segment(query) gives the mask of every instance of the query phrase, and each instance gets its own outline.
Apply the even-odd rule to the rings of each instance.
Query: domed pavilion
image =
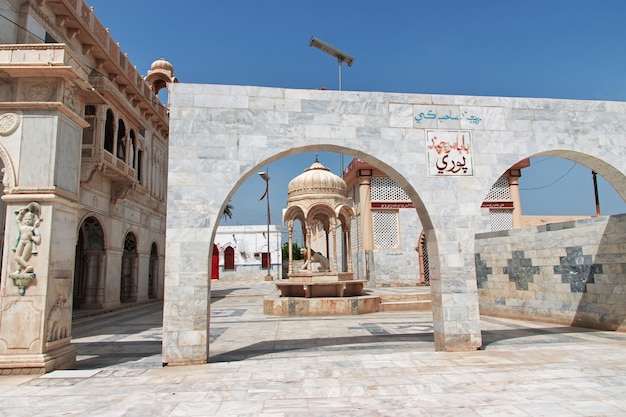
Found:
[[[288,186],[287,208],[283,216],[283,221],[288,227],[288,281],[276,283],[281,292],[281,296],[302,297],[345,297],[361,295],[364,281],[353,279],[350,226],[355,213],[347,196],[347,187],[344,180],[333,173],[317,160],[300,175],[291,180]],[[293,232],[296,221],[300,222],[304,239],[303,255],[306,261],[300,270],[294,270],[293,253]]]

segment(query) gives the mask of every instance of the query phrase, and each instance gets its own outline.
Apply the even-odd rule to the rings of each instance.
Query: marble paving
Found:
[[[73,328],[73,342],[79,352],[77,370],[57,371],[42,376],[6,376],[0,378],[0,416],[248,416],[274,417],[309,416],[626,416],[626,334],[488,317],[482,317],[483,350],[471,352],[435,352],[430,312],[389,312],[357,316],[292,318],[263,316],[262,296],[273,291],[271,284],[215,283],[211,307],[211,360],[205,365],[179,367],[161,367],[161,336],[162,304],[154,303],[117,312],[76,318]]]

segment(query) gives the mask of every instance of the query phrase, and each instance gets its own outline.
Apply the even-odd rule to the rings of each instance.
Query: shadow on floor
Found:
[[[111,367],[123,364],[125,368],[145,368],[158,367],[162,366],[161,356],[162,348],[161,341],[138,341],[136,342],[107,342],[81,343],[73,345],[78,349],[78,358],[76,368],[81,370]]]
[[[238,291],[244,291],[249,290],[249,287],[236,287],[232,288],[217,290],[211,290],[210,293],[211,302],[212,304],[213,300],[218,300],[223,299],[229,296],[229,295]]]
[[[532,344],[545,344],[572,343],[574,338],[569,335],[587,333],[594,333],[598,336],[610,339],[613,338],[604,331],[595,329],[563,326],[556,327],[536,328],[525,327],[521,325],[517,326],[511,323],[507,323],[507,329],[489,330],[484,330],[481,332],[482,338],[482,344],[481,349],[487,349],[490,345],[501,344],[520,346],[530,344],[529,338],[533,337]],[[482,318],[483,321],[493,321],[488,318]],[[581,343],[585,342],[580,339],[576,338]],[[626,339],[626,334],[624,334],[622,339]]]
[[[434,343],[433,333],[408,333],[406,334],[388,334],[361,336],[302,339],[292,339],[257,342],[239,349],[210,356],[209,363],[240,361],[260,356],[291,351],[297,352],[332,351],[354,352],[375,350],[380,351],[391,350],[401,343],[405,350],[407,343]]]

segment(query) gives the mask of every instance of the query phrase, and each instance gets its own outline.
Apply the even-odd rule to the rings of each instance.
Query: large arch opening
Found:
[[[344,176],[340,169],[339,157],[342,155],[354,158],[354,166],[345,168],[346,173],[351,173],[348,195],[355,207],[371,204],[370,192],[378,194],[374,211],[383,215],[382,225],[394,223],[394,232],[378,236],[377,249],[394,250],[403,246],[415,253],[420,243],[424,245],[429,234],[431,247],[436,244],[435,236],[431,233],[432,225],[426,209],[417,192],[408,185],[408,181],[397,171],[371,156],[336,146],[321,145],[293,149],[276,155],[250,169],[231,190],[219,210],[221,213],[228,203],[233,205],[233,218],[228,220],[221,218],[216,229],[225,223],[266,225],[267,215],[264,203],[258,200],[263,194],[265,184],[254,175],[259,171],[268,170],[271,178],[269,188],[272,203],[271,224],[280,226],[282,222],[282,213],[276,204],[282,204],[281,209],[286,204],[288,183],[312,163],[318,154],[321,162],[326,165],[337,175]],[[403,237],[400,231],[404,225],[397,215],[393,218],[394,222],[385,222],[384,214],[394,213],[413,212],[413,217],[406,220],[415,237],[411,241],[408,234],[406,241],[401,241]],[[294,230],[294,240],[300,247],[303,243],[302,233],[295,233],[302,230],[303,225],[295,225]],[[359,241],[363,236],[362,224],[358,223],[354,230],[354,240]],[[286,242],[287,232],[285,226],[281,232],[281,246]],[[377,171],[374,177],[377,183],[373,188],[370,184],[373,169]],[[412,285],[419,280],[419,274],[409,281]],[[360,187],[359,181],[367,181],[367,187]],[[360,259],[355,262],[364,266],[364,261]],[[367,226],[372,227],[370,218]],[[371,207],[367,214],[372,215]],[[361,272],[359,277],[363,277],[365,273]],[[364,192],[358,188],[366,188]]]
[[[371,203],[371,177],[382,180],[374,185],[375,191],[379,196],[375,201],[376,212],[394,214],[394,245],[383,244],[390,231],[387,223],[383,222],[382,237],[370,234],[369,240],[376,240],[377,246],[368,247],[366,255],[362,244],[363,232],[362,218],[353,218],[353,238],[351,242],[355,250],[353,262],[355,267],[359,266],[359,277],[367,277],[374,286],[392,288],[401,294],[401,288],[415,289],[433,274],[422,269],[430,264],[419,257],[428,257],[425,250],[427,238],[431,240],[431,246],[436,244],[433,230],[424,228],[423,223],[429,224],[427,212],[416,190],[407,187],[408,181],[392,169],[372,156],[358,153],[351,149],[322,146],[296,148],[279,154],[250,168],[233,189],[226,195],[218,212],[222,213],[228,203],[232,206],[232,218],[220,217],[214,232],[212,254],[207,262],[211,267],[208,276],[214,277],[218,272],[221,282],[213,282],[211,290],[215,292],[211,302],[213,321],[231,313],[223,308],[225,294],[219,290],[228,279],[228,269],[215,265],[216,252],[221,255],[218,245],[223,245],[224,250],[234,250],[236,269],[242,269],[239,263],[254,255],[254,251],[263,252],[266,242],[262,236],[257,243],[246,242],[244,237],[233,232],[234,228],[222,224],[235,223],[242,227],[250,228],[250,222],[240,220],[246,218],[255,220],[264,232],[267,214],[264,200],[258,200],[264,194],[265,184],[256,174],[260,171],[268,172],[271,178],[269,186],[270,199],[273,203],[271,213],[271,222],[279,227],[283,220],[281,210],[276,208],[275,204],[286,207],[288,183],[312,164],[318,156],[322,164],[333,168],[334,173],[343,176],[340,167],[340,155],[353,157],[355,162],[347,171],[353,172],[348,194],[354,206],[368,205],[367,215],[372,216]],[[431,310],[424,311],[420,303],[419,310],[402,312],[407,316],[415,314],[417,321],[427,317],[428,324],[420,327],[423,334],[418,341],[430,340],[430,350],[434,348]],[[210,328],[210,340],[214,341],[220,339],[222,330],[218,323]],[[212,350],[213,355],[219,355],[219,360],[230,357],[228,352]],[[386,339],[373,337],[366,339],[369,344],[381,343]],[[384,257],[390,260],[388,265],[376,267],[375,263]],[[248,282],[261,281],[263,265],[259,264],[257,277]],[[281,236],[282,247],[287,241],[287,230],[284,224]],[[327,340],[328,345],[346,343],[349,334],[346,339]],[[395,274],[403,275],[403,279],[395,281],[387,279]],[[294,240],[301,248],[304,243],[302,235]],[[411,257],[411,262],[399,262],[402,256]],[[322,247],[331,248],[332,244],[324,240]],[[220,234],[225,235],[226,242],[220,242]],[[364,223],[373,226],[371,217]],[[246,320],[245,314],[235,320]],[[424,292],[429,293],[429,286],[424,286]],[[432,256],[438,252],[434,249],[430,251]],[[258,341],[265,346],[269,341]],[[237,287],[245,285],[238,280]],[[256,303],[263,304],[260,297]],[[344,258],[339,263],[348,262]],[[303,228],[296,225],[295,230]]]
[[[304,152],[324,151],[348,154],[381,169],[407,193],[425,230],[433,304],[433,324],[436,350],[473,350],[481,346],[475,258],[475,234],[490,230],[480,206],[485,195],[501,173],[526,155],[566,156],[575,161],[585,153],[590,156],[586,165],[613,184],[621,196],[625,195],[619,154],[613,151],[624,142],[623,134],[615,130],[614,122],[623,122],[623,106],[618,103],[591,103],[565,100],[422,95],[379,93],[312,91],[243,86],[176,85],[171,96],[173,119],[170,146],[170,166],[177,168],[169,177],[172,193],[168,193],[168,258],[172,263],[172,294],[187,291],[200,304],[206,302],[205,291],[193,291],[198,280],[189,283],[179,278],[199,273],[208,283],[210,243],[199,249],[196,237],[211,241],[215,238],[217,219],[237,188],[264,166],[284,157]],[[164,323],[164,361],[168,363],[201,363],[207,360],[206,327],[180,330],[175,319],[166,315]],[[194,340],[187,344],[189,354],[180,355],[176,340]],[[177,311],[183,306],[179,300],[166,301],[166,310]],[[202,318],[204,311],[198,308],[190,313],[196,323]],[[202,265],[188,261],[190,253],[200,255]],[[183,233],[186,228],[195,228],[198,232],[192,235]]]
[[[622,196],[626,195],[626,176],[609,163],[591,155],[572,151],[552,150],[528,156],[522,170],[515,164],[495,182],[483,206],[483,210],[504,212],[501,207],[510,207],[511,217],[517,217],[509,228],[492,222],[497,216],[489,215],[491,222],[491,232],[477,234],[475,244],[476,271],[481,315],[518,319],[605,330],[626,331],[626,300],[620,296],[626,286],[626,278],[622,272],[626,266],[621,248],[626,244],[626,204]],[[495,194],[508,196],[508,200],[488,201],[493,188],[508,188],[512,191],[508,194],[501,191]],[[529,174],[530,181],[524,182],[525,171],[531,168],[534,161],[538,166]],[[609,199],[603,216],[602,195]],[[532,215],[526,215],[526,206],[531,207]],[[537,197],[532,201],[533,191]]]

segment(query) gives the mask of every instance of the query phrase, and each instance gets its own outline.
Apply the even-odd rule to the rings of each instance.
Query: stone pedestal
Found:
[[[39,208],[37,232],[41,238],[36,245],[28,248],[29,252],[22,252],[22,258],[18,261],[19,247],[12,251],[17,236],[24,238],[23,228],[20,236],[18,224],[7,221],[7,230],[2,269],[4,278],[0,287],[0,374],[31,374],[48,372],[53,370],[74,368],[76,363],[76,349],[70,345],[71,337],[72,286],[74,255],[74,246],[60,243],[76,240],[76,210],[74,205],[55,196],[41,195],[29,195],[29,202],[10,196],[4,197],[8,204],[7,219],[36,200]]]

